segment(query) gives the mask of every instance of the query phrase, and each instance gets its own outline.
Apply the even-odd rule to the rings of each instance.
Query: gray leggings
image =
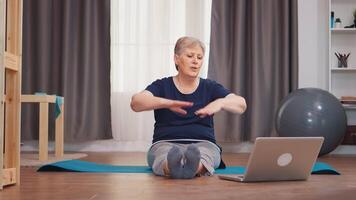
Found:
[[[170,149],[174,146],[176,146],[181,149],[182,152],[184,152],[189,144],[175,143],[171,141],[159,141],[151,146],[147,154],[147,159],[148,165],[152,168],[154,175],[164,176],[163,167],[164,164],[167,160],[167,155]],[[218,168],[221,160],[220,151],[219,147],[215,144],[208,141],[200,141],[194,144],[200,149],[201,157],[201,162],[208,172],[204,175],[213,175],[214,169]]]

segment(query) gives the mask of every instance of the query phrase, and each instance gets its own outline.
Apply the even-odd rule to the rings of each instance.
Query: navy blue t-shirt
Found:
[[[196,90],[190,94],[183,94],[177,89],[173,81],[173,77],[160,79],[155,81],[145,89],[149,91],[155,96],[173,100],[187,101],[195,103],[192,107],[182,108],[188,111],[186,115],[179,114],[167,109],[154,109],[155,123],[153,139],[153,143],[162,140],[187,139],[192,139],[207,140],[215,143],[213,116],[206,116],[205,118],[201,118],[193,113],[204,107],[213,101],[219,98],[222,98],[230,94],[230,91],[226,89],[220,84],[212,80],[200,78],[199,84]]]

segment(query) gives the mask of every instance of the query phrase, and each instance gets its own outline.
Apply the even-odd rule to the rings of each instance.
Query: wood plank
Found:
[[[6,1],[4,0],[0,0],[0,98],[1,102],[0,109],[0,177],[3,177],[4,172],[3,171],[3,153],[4,145],[3,147],[4,141],[4,103],[6,96],[5,98],[4,91],[4,87],[5,79],[4,81],[5,71],[4,62],[5,42],[5,24],[6,16],[5,18],[6,10]],[[4,182],[2,178],[0,178],[0,190],[3,188]]]
[[[48,160],[48,111],[49,107],[48,103],[40,103],[40,111],[39,130],[39,159],[40,161],[44,161]]]
[[[9,0],[11,1],[7,1],[7,33],[6,38],[7,42],[6,51],[15,55],[21,56],[22,54],[22,0]]]
[[[56,118],[55,127],[55,156],[58,158],[62,157],[64,153],[64,111],[65,113],[64,106],[64,99],[62,96],[62,103],[60,107],[61,111],[60,115]]]
[[[6,124],[5,129],[5,143],[4,164],[5,168],[18,168],[18,175],[20,172],[19,167],[20,169],[20,117],[21,111],[20,92],[19,90],[21,82],[20,81],[21,78],[19,72],[6,71],[6,87],[7,97],[8,101],[6,101],[6,105],[5,120]]]
[[[21,102],[24,103],[37,103],[35,102],[42,103],[55,103],[56,101],[56,95],[21,95]]]
[[[4,54],[4,62],[5,68],[10,70],[17,71],[19,70],[20,60],[21,60],[21,56],[19,56],[6,52]]]
[[[5,139],[4,166],[7,168],[16,168],[17,179],[15,183],[20,183],[20,141],[21,97],[21,60],[19,58],[18,71],[6,70],[5,74],[6,78],[6,93],[8,101],[6,101],[5,118]],[[20,57],[22,56],[22,0],[11,0],[7,2],[6,41],[6,45],[5,49],[7,52]]]
[[[273,182],[251,183],[241,183],[221,180],[215,175],[211,177],[200,177],[190,180],[177,180],[155,176],[151,174],[129,174],[107,173],[77,173],[65,172],[42,173],[36,172],[37,167],[21,167],[21,187],[13,187],[9,190],[0,193],[0,199],[64,199],[68,200],[83,199],[101,200],[104,199],[136,199],[171,200],[175,199],[194,200],[200,200],[217,199],[221,200],[234,199],[262,199],[266,200],[329,199],[355,199],[356,189],[356,159],[355,155],[349,156],[342,156],[328,155],[318,159],[320,161],[325,162],[331,165],[339,171],[342,175],[338,176],[332,175],[313,175],[306,181],[293,181]],[[121,165],[146,165],[146,153],[102,152],[88,152],[88,157],[82,158],[84,160],[102,163]],[[248,158],[248,154],[240,154],[224,153],[223,158],[227,165],[239,165],[245,166]]]
[[[12,185],[10,184],[15,184],[16,182],[16,168],[7,168],[3,170],[3,177],[2,175],[3,181],[3,186]]]

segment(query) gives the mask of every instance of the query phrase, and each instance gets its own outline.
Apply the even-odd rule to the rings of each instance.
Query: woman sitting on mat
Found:
[[[207,79],[203,79],[198,76],[203,62],[204,53],[205,49],[203,43],[197,39],[190,37],[181,37],[176,43],[174,51],[174,60],[178,73],[176,76],[163,78],[155,81],[151,84],[143,91],[133,95],[131,103],[131,109],[137,112],[150,110],[154,110],[155,122],[153,139],[153,143],[148,152],[147,159],[149,165],[152,169],[154,174],[162,176],[167,176],[178,179],[190,179],[198,175],[212,175],[221,162],[221,150],[216,144],[214,133],[213,119],[213,115],[221,110],[242,114],[246,108],[246,104],[243,98],[232,93],[217,82]]]

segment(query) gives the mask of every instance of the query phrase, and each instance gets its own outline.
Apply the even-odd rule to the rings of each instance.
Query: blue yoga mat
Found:
[[[49,164],[43,166],[38,169],[39,172],[82,172],[105,173],[152,173],[151,167],[146,166],[121,166],[106,164],[99,164],[94,162],[90,162],[78,160],[68,160]],[[316,162],[312,170],[312,174],[328,174],[341,175],[334,168],[327,164],[322,162]],[[224,169],[217,169],[215,173],[218,174],[243,174],[245,171],[245,167],[239,166],[229,166]]]

